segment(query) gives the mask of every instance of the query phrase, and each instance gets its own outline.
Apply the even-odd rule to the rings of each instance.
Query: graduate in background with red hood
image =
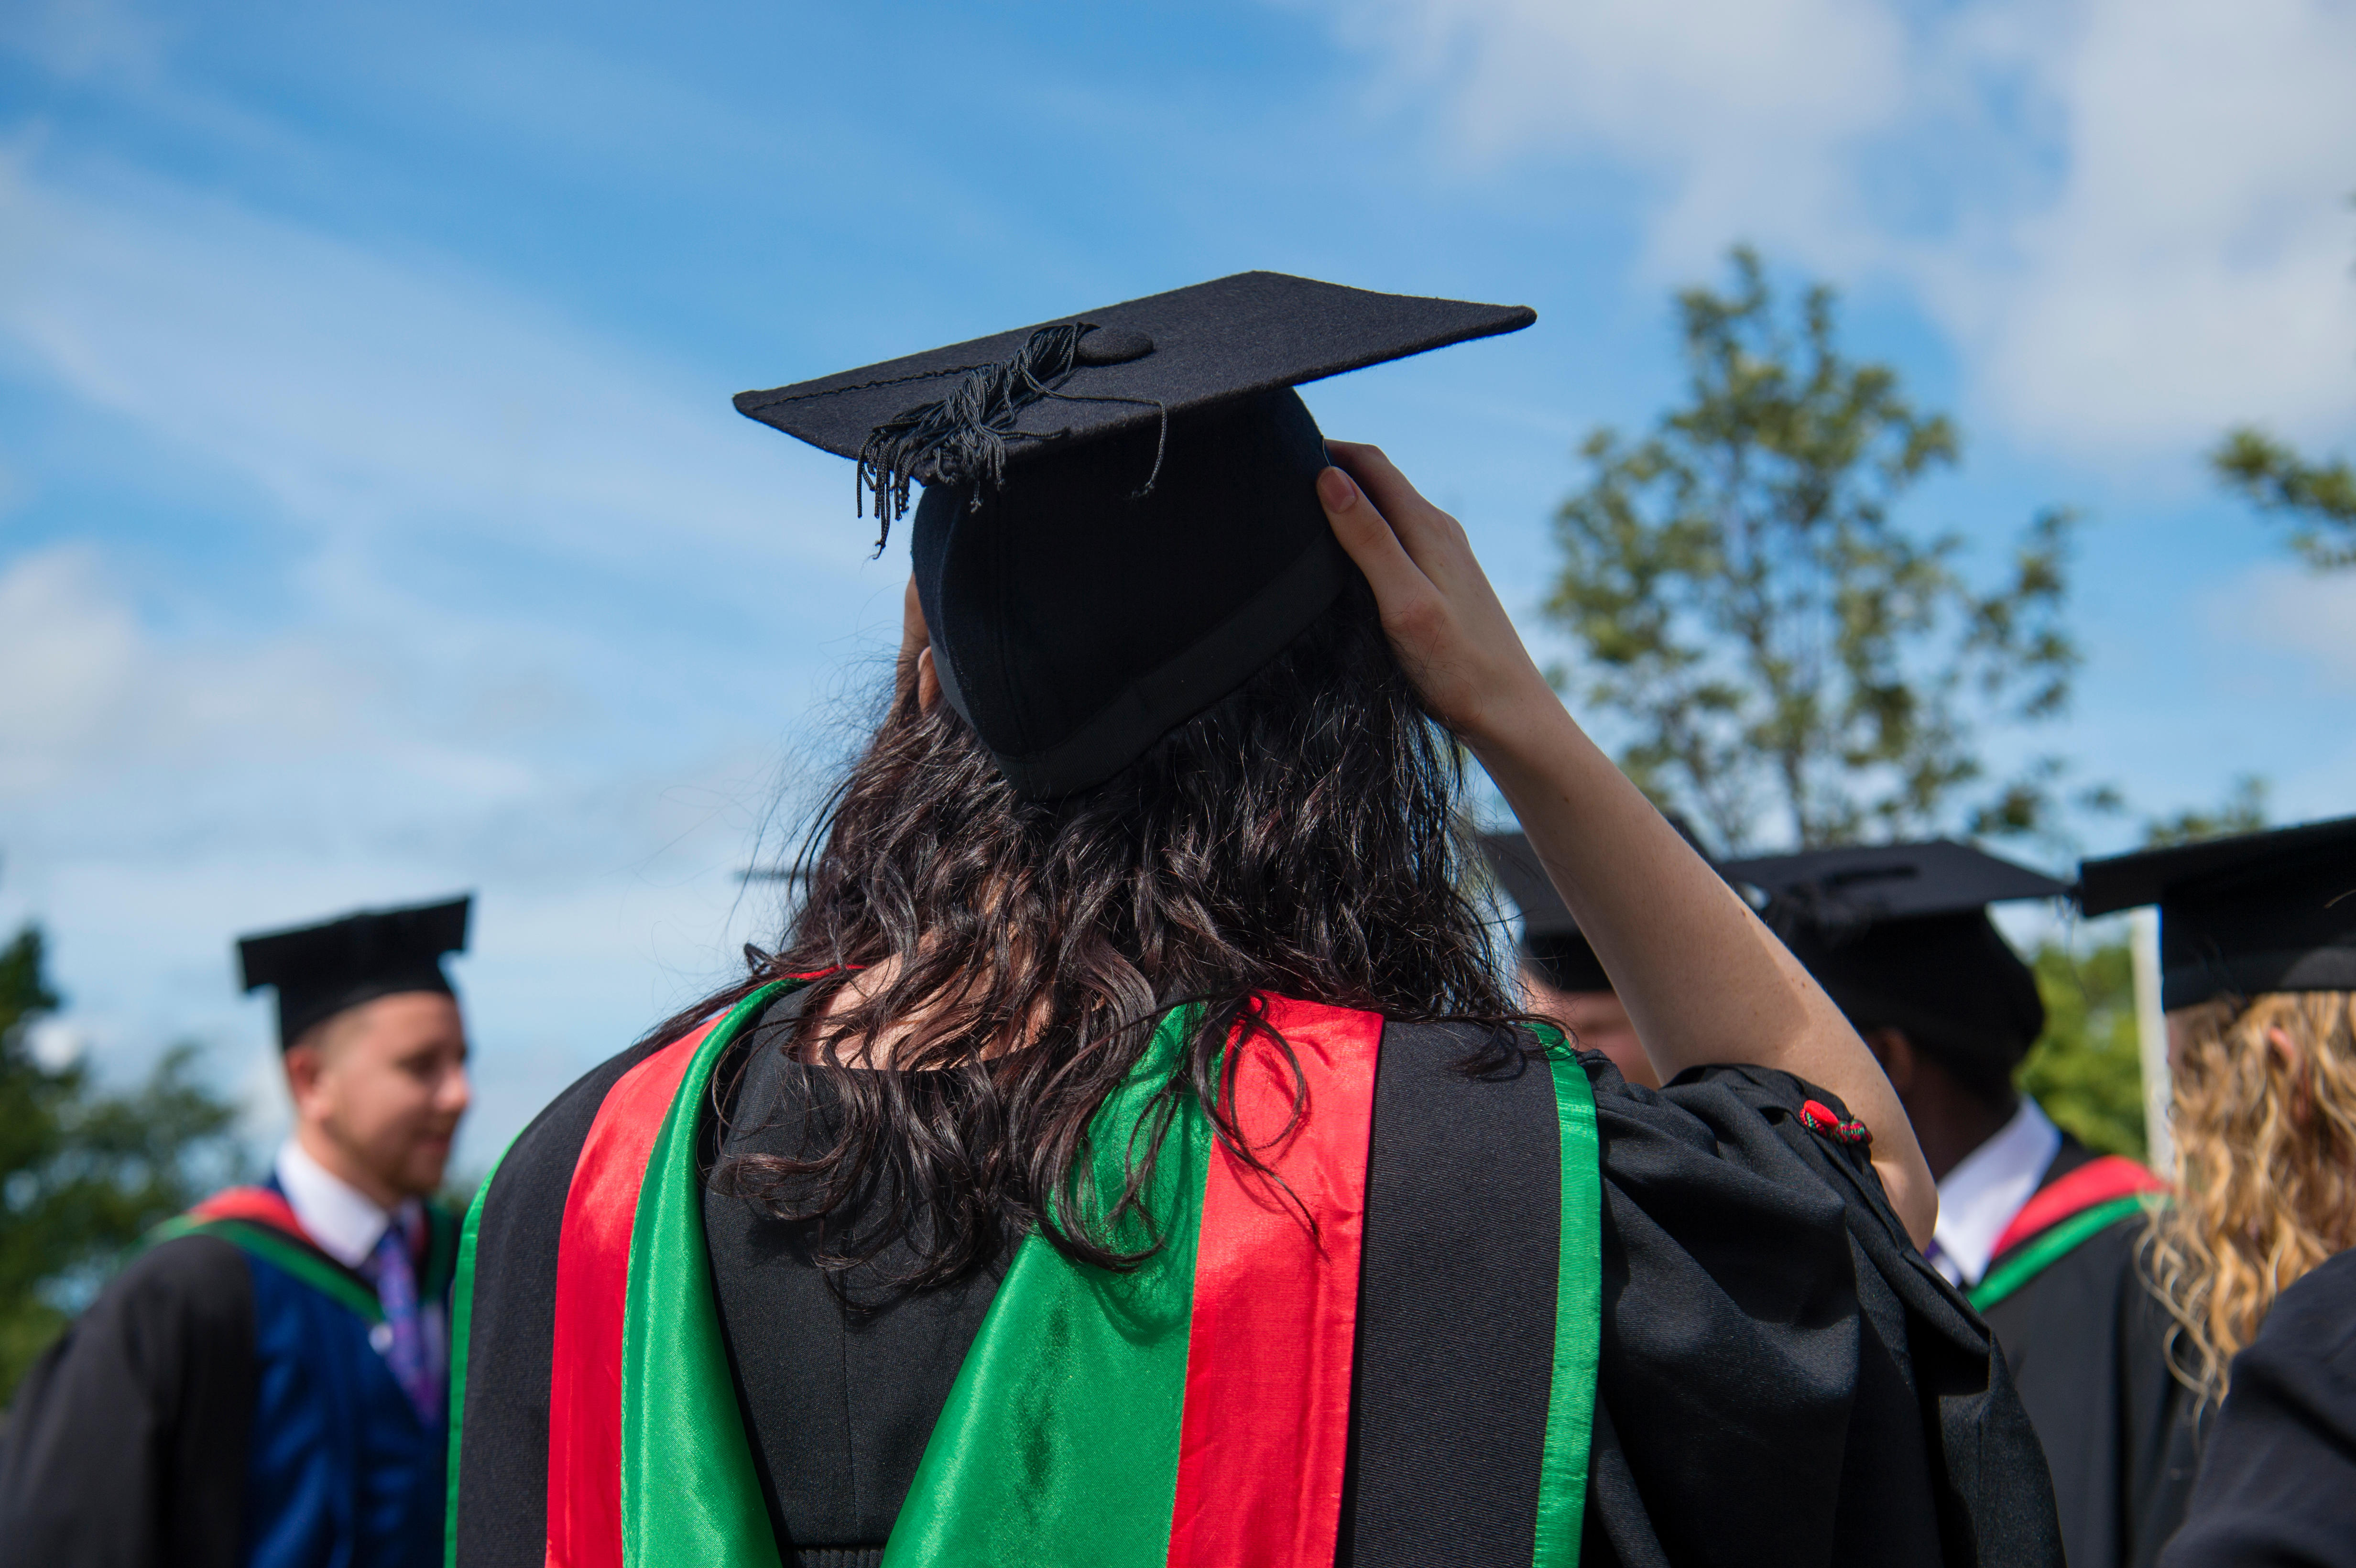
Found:
[[[2191,1452],[2181,1391],[2156,1353],[2168,1334],[2168,1317],[2138,1282],[2133,1262],[2161,1181],[2136,1162],[2091,1151],[2013,1086],[2013,1072],[2044,1029],[2045,1014],[2033,973],[1989,920],[1989,904],[2065,896],[2065,884],[1963,844],[1934,842],[1834,848],[1728,863],[1724,873],[1769,895],[1765,917],[1854,1024],[1890,1075],[1939,1187],[1940,1218],[1926,1256],[1964,1291],[1995,1330],[2050,1463],[2068,1559],[2074,1568],[2148,1562],[2179,1509]]]
[[[455,1263],[455,1218],[433,1203],[468,1094],[466,1029],[441,956],[465,948],[470,899],[355,914],[319,925],[246,938],[239,946],[246,989],[273,986],[294,1126],[262,1184],[227,1189],[163,1228],[27,1376],[0,1445],[0,1563],[102,1568],[428,1568],[443,1561],[449,1285]]]

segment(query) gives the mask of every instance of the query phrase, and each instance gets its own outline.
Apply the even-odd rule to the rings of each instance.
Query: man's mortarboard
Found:
[[[858,485],[887,528],[918,482],[913,547],[916,577],[945,699],[974,729],[1016,791],[1032,799],[1054,799],[1099,784],[1265,666],[1334,602],[1355,570],[1332,538],[1312,483],[1327,462],[1322,436],[1294,386],[1532,323],[1528,308],[1377,293],[1277,273],[1249,272],[734,400],[740,412],[859,464]]]
[[[410,992],[453,993],[440,963],[444,954],[465,951],[471,895],[435,904],[380,911],[362,911],[317,925],[247,936],[238,943],[243,990],[276,987],[281,1049],[290,1047],[307,1030],[341,1011],[384,996]]]
[[[1568,992],[1612,990],[1612,984],[1523,832],[1483,834],[1479,844],[1493,876],[1519,912],[1523,925],[1517,949],[1522,960],[1549,987]]]
[[[1728,880],[1754,886],[1768,897],[1762,916],[1859,1030],[1892,1027],[1982,1084],[2006,1077],[2043,1031],[2045,1013],[2033,972],[1996,929],[1986,906],[1998,902],[2062,896],[2069,891],[2061,881],[1960,843],[1944,840],[1882,846],[1848,846],[1730,862],[1721,868]]]
[[[1548,986],[1562,991],[1605,991],[1615,987],[1523,832],[1512,831],[1481,835],[1479,845],[1492,875],[1521,914],[1520,958]],[[1674,813],[1666,818],[1707,862],[1710,858],[1687,823]]]
[[[2356,991],[2356,816],[2085,861],[2078,891],[2082,911],[2089,917],[2153,903],[2159,907],[2163,1008],[2176,1010],[2223,995],[2248,997],[2269,992]]]

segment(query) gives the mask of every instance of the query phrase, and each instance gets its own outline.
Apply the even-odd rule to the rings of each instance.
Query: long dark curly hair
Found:
[[[1280,1129],[1237,1129],[1218,1089],[1225,1044],[1238,1027],[1283,1044],[1258,1017],[1254,997],[1274,994],[1415,1020],[1515,1019],[1462,873],[1461,753],[1424,709],[1382,634],[1370,593],[1354,573],[1350,591],[1271,663],[1104,784],[1059,802],[1026,802],[1002,779],[976,735],[945,701],[921,709],[905,669],[884,723],[817,816],[798,859],[805,895],[775,954],[748,948],[749,974],[660,1027],[668,1036],[778,977],[832,970],[803,1014],[814,1021],[845,972],[896,956],[898,971],[869,998],[801,1028],[791,1050],[832,1080],[834,1143],[805,1158],[740,1156],[715,1179],[782,1219],[817,1222],[816,1257],[838,1283],[898,1241],[916,1257],[891,1283],[918,1289],[964,1277],[1033,1230],[1076,1258],[1113,1269],[1133,1266],[1159,1242],[1131,1247],[1152,1160],[1182,1095],[1193,1094],[1246,1158]],[[1127,1192],[1112,1206],[1079,1201],[1091,1115],[1137,1062],[1163,1015],[1188,1003],[1203,1008],[1183,1061],[1130,1147]],[[895,1041],[886,1072],[846,1066],[886,1021],[912,1018],[923,1026]]]

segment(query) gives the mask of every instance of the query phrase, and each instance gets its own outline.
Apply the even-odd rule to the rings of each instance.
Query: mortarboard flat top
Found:
[[[1612,982],[1524,833],[1517,830],[1480,835],[1479,846],[1491,873],[1520,914],[1523,927],[1518,947],[1523,958],[1556,990],[1599,991],[1613,989]],[[1687,821],[1673,812],[1665,818],[1707,862],[1711,859]]]
[[[276,987],[282,1050],[337,1012],[385,996],[413,991],[451,993],[439,960],[445,953],[465,951],[472,895],[434,904],[355,912],[327,923],[246,936],[238,943],[243,989],[249,992],[266,985]]]
[[[1730,862],[1721,869],[1730,880],[1751,884],[1769,896],[1763,917],[1858,1029],[1896,1028],[1987,1090],[1995,1091],[2043,1030],[2045,1015],[2033,974],[1996,929],[1986,910],[1992,903],[2065,895],[2065,883],[1959,842],[1936,840],[1881,846],[1848,846]]]
[[[2223,995],[2245,997],[2280,991],[2356,990],[2356,816],[2086,861],[2081,867],[2080,904],[2089,917],[2154,903],[2159,905],[2163,1005],[2172,1010]]]
[[[1858,923],[1979,910],[1991,903],[2064,896],[2070,891],[2063,882],[1960,842],[1936,840],[1880,846],[1846,846],[1728,862],[1722,869],[1730,880],[1751,884],[1779,902],[1799,907],[1818,923]]]
[[[1077,361],[1054,387],[1057,394],[1012,410],[1010,459],[1077,442],[1486,336],[1517,330],[1536,320],[1531,309],[1373,292],[1274,272],[1248,272],[777,389],[737,395],[738,411],[841,457],[861,458],[873,432],[918,405],[939,400],[963,375],[1010,361],[1044,328],[1088,323],[1076,347]],[[931,484],[936,475],[920,467],[915,477]]]
[[[1524,832],[1511,831],[1483,834],[1478,842],[1490,869],[1521,915],[1525,932],[1530,935],[1553,935],[1579,931],[1578,924],[1554,886]]]
[[[1557,990],[1575,992],[1612,990],[1612,982],[1522,831],[1482,834],[1479,846],[1493,876],[1521,915],[1522,929],[1517,946],[1523,965]]]

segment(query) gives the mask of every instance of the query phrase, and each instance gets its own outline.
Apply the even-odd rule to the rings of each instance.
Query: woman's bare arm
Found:
[[[1580,728],[1537,669],[1455,520],[1427,502],[1373,446],[1328,443],[1336,467],[1320,475],[1320,493],[1336,536],[1373,585],[1386,630],[1430,708],[1477,756],[1505,795],[1617,990],[1663,1083],[1696,1064],[1741,1062],[1785,1071],[1836,1093],[1872,1132],[1872,1159],[1896,1211],[1919,1246],[1929,1240],[1937,1214],[1936,1190],[1896,1095],[1866,1045],[1802,966]]]

